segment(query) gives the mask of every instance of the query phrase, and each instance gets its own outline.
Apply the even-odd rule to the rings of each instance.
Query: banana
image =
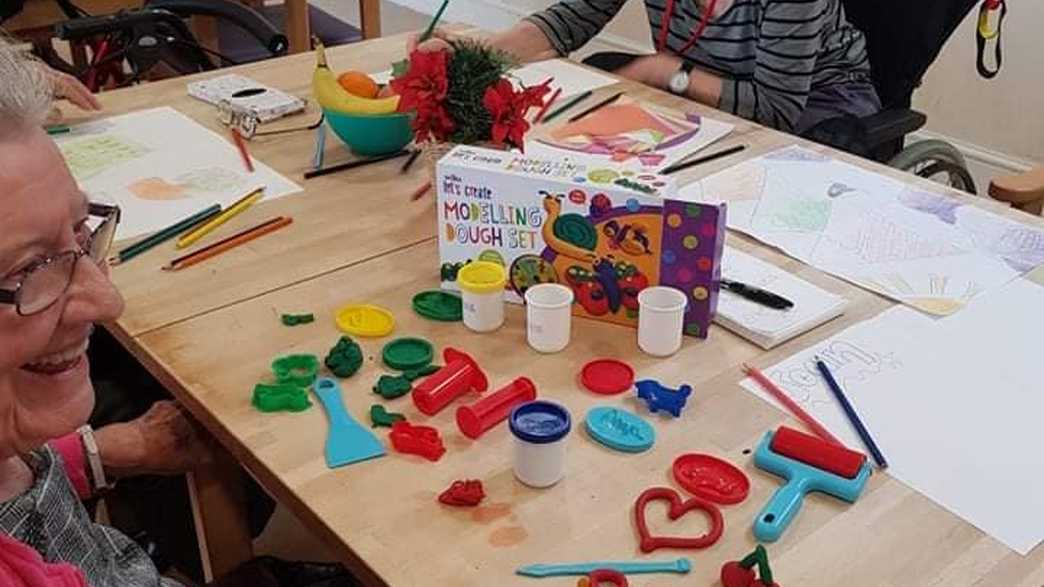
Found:
[[[367,114],[374,115],[394,113],[397,109],[399,101],[399,96],[376,99],[368,99],[353,95],[343,89],[337,81],[336,76],[328,67],[324,47],[320,42],[316,44],[316,67],[313,74],[312,87],[314,99],[325,109],[348,114]]]

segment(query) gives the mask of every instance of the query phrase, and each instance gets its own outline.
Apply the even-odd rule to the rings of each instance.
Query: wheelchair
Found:
[[[880,113],[865,118],[845,117],[827,120],[805,133],[806,138],[856,154],[975,195],[977,189],[961,152],[946,141],[932,139],[906,144],[906,136],[923,127],[927,120],[925,115],[910,108],[913,91],[920,85],[923,76],[953,32],[979,0],[874,0],[842,0],[848,19],[866,36],[873,82],[884,108]]]
[[[284,55],[288,52],[288,39],[254,9],[231,0],[146,0],[141,9],[127,10],[108,15],[92,16],[68,0],[55,0],[69,20],[55,24],[55,36],[74,45],[86,45],[92,54],[85,67],[79,67],[65,60],[51,48],[36,46],[37,55],[56,69],[75,75],[93,91],[108,87],[124,87],[138,82],[158,65],[163,64],[177,76],[213,70],[223,65],[238,65],[235,61],[201,45],[186,23],[191,16],[209,16],[241,28],[263,46],[272,57]]]

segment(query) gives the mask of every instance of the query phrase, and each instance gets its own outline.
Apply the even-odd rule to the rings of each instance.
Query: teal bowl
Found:
[[[412,113],[397,113],[377,115],[343,113],[324,109],[326,122],[336,135],[356,154],[364,156],[374,156],[394,153],[402,149],[413,140],[414,134],[411,124]]]

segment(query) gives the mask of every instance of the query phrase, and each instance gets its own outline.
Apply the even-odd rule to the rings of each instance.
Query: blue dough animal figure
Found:
[[[667,411],[674,417],[679,417],[692,391],[691,385],[683,385],[677,389],[673,389],[666,387],[654,380],[642,380],[635,383],[638,398],[645,401],[650,412],[655,413],[661,410]]]

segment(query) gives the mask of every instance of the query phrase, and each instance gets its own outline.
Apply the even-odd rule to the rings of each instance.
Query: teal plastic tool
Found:
[[[354,420],[346,409],[342,399],[340,386],[336,380],[328,378],[319,378],[314,383],[313,390],[325,408],[330,422],[330,428],[325,447],[325,456],[328,467],[334,468],[386,455],[386,449],[374,434]]]
[[[855,477],[850,479],[837,475],[772,451],[771,445],[775,432],[769,430],[755,452],[754,462],[757,467],[784,478],[788,481],[777,490],[755,520],[753,532],[759,542],[776,542],[799,511],[806,493],[817,491],[828,494],[848,502],[854,502],[864,490],[871,473],[870,462],[864,462]]]
[[[521,567],[516,570],[516,575],[538,578],[564,576],[583,576],[599,569],[610,569],[626,575],[633,574],[642,574],[665,573],[688,574],[692,568],[691,562],[684,557],[667,561],[600,561],[564,564],[534,564]]]

